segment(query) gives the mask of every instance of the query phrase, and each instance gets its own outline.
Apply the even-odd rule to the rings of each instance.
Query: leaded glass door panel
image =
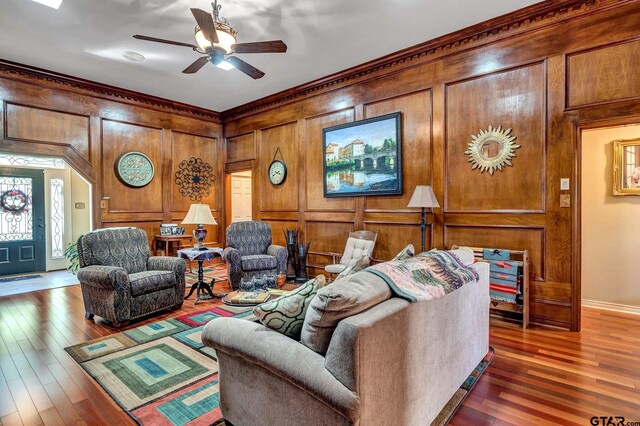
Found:
[[[11,168],[0,168],[0,275],[4,275],[44,271],[46,254],[44,204],[44,181],[43,170]]]

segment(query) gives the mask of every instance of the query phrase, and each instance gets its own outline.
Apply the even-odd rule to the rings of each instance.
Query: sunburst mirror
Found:
[[[506,165],[512,166],[511,159],[517,155],[513,152],[521,146],[514,143],[516,137],[511,134],[511,128],[502,130],[502,125],[495,129],[490,124],[487,130],[482,130],[476,135],[472,135],[472,140],[468,145],[468,149],[463,153],[469,156],[468,162],[472,163],[472,170],[479,169],[481,173],[487,170],[491,176],[497,170],[502,170]]]

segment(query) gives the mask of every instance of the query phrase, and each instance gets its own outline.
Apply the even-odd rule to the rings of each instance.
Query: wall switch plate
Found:
[[[84,202],[76,202],[74,205],[76,209],[85,209],[86,206]]]
[[[560,181],[560,189],[563,190],[569,190],[570,188],[570,179],[568,178],[561,178]]]
[[[560,197],[560,207],[563,208],[569,208],[570,206],[570,195],[568,194],[561,194]]]

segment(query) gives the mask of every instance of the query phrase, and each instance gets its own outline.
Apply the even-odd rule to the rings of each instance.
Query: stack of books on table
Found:
[[[241,304],[252,305],[259,304],[267,301],[271,296],[269,292],[244,292],[238,291],[228,295],[228,301],[233,304],[243,305]]]

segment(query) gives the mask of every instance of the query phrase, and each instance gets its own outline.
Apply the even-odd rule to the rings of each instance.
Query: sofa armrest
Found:
[[[324,357],[296,341],[258,323],[234,318],[221,318],[212,319],[204,328],[202,334],[202,340],[204,344],[226,354],[244,359],[248,363],[258,364],[274,375],[278,376],[332,407],[339,407],[340,411],[348,413],[354,421],[358,415],[358,400],[355,395],[334,377],[324,366]]]
[[[155,270],[172,271],[178,276],[184,274],[186,270],[186,263],[185,259],[177,257],[161,256],[152,256],[148,258],[147,266],[147,270]]]
[[[241,255],[239,251],[235,248],[231,247],[228,247],[224,249],[223,254],[223,260],[228,263],[233,264],[241,264]]]
[[[107,289],[124,288],[130,285],[128,275],[124,269],[120,267],[101,265],[91,265],[79,269],[77,272],[77,277],[80,283],[94,287]]]
[[[398,359],[396,351],[411,343],[401,340],[403,335],[397,335],[393,340],[394,330],[388,326],[394,322],[390,319],[406,308],[409,302],[399,298],[391,298],[365,311],[342,320],[338,325],[332,337],[326,355],[325,367],[342,383],[348,388],[359,394],[362,392],[360,378],[366,376],[369,383],[383,384],[387,369],[394,371],[393,360]],[[377,365],[363,365],[364,351],[380,352],[380,359],[390,363],[384,368]],[[401,329],[398,324],[396,331]],[[388,354],[390,350],[394,354]]]
[[[287,267],[288,251],[285,247],[277,245],[270,245],[267,249],[267,255],[274,256],[277,260],[277,272],[286,273]]]
[[[236,249],[232,247],[228,247],[224,249],[223,255],[223,259],[227,264],[227,270],[229,282],[233,290],[237,290],[239,288],[242,278],[242,265],[241,256],[240,252]]]

